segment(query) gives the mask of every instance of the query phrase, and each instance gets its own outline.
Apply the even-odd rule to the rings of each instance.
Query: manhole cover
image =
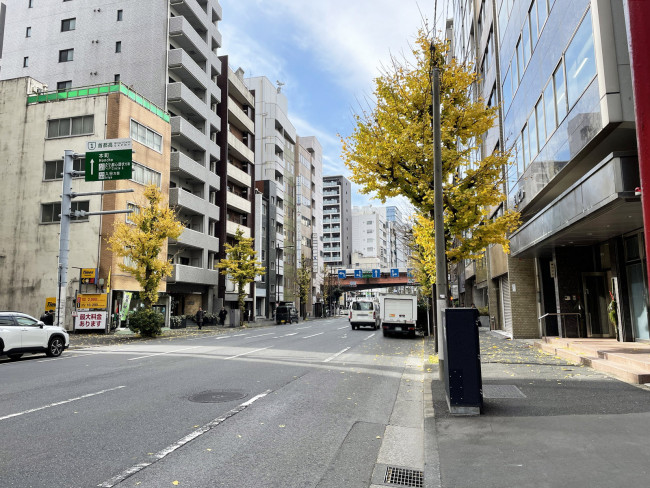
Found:
[[[519,388],[514,385],[483,385],[483,397],[490,399],[498,399],[521,398],[526,398],[526,396]]]
[[[247,397],[246,393],[240,391],[226,390],[215,390],[213,391],[206,391],[198,393],[189,397],[190,401],[198,403],[219,403],[232,401],[241,399]]]

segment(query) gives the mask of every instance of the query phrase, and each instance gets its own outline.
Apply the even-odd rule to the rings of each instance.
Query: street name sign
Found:
[[[132,141],[129,137],[122,139],[114,139],[94,141],[88,141],[87,146],[85,164],[85,181],[100,181],[130,179],[132,178]]]

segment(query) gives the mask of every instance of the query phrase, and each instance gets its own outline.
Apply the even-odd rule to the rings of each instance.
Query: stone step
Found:
[[[598,356],[602,359],[641,371],[650,373],[650,354],[640,354],[639,357],[635,357],[633,351],[623,351],[619,352],[609,351],[598,351]]]
[[[650,383],[650,371],[636,365],[640,362],[645,365],[645,362],[641,360],[632,360],[626,361],[622,354],[604,352],[602,353],[583,347],[569,348],[560,346],[569,345],[566,341],[535,341],[534,346],[544,352],[558,357],[572,364],[589,366],[594,369],[611,375],[626,382],[634,384],[641,384]]]

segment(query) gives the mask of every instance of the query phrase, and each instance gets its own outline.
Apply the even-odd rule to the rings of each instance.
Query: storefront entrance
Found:
[[[608,297],[607,278],[605,273],[583,273],[583,291],[585,299],[585,317],[588,337],[603,338],[615,337],[609,325],[607,310]]]

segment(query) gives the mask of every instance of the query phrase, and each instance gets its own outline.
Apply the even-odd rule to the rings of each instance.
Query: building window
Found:
[[[132,176],[131,180],[144,185],[154,184],[160,188],[161,182],[161,174],[153,170],[134,161],[132,163]]]
[[[29,57],[24,57],[23,60],[23,67],[28,67],[29,63]]]
[[[62,179],[63,167],[63,159],[58,160],[44,161],[44,181],[58,180]],[[78,159],[73,159],[73,170],[78,171],[85,171],[85,158]],[[84,176],[82,175],[80,176],[73,176],[76,178],[80,178]]]
[[[67,81],[63,81],[57,82],[57,91],[64,91],[70,89],[72,85],[72,81],[70,80],[65,80]]]
[[[26,29],[26,36],[24,36],[28,38],[31,37],[32,28],[29,25]]]
[[[118,10],[117,11],[117,21],[122,21],[123,19],[123,11],[124,10],[120,9]]]
[[[115,83],[119,83],[121,81],[120,78],[120,74],[115,74],[114,77],[114,81]]]
[[[75,30],[76,20],[76,18],[72,18],[68,19],[63,19],[61,22],[61,32],[63,32]]]
[[[553,84],[551,79],[547,84],[543,94],[544,104],[545,127],[546,129],[546,139],[550,138],[556,127],[556,121],[554,101]]]
[[[567,83],[567,94],[569,107],[572,107],[590,83],[596,74],[596,68],[591,17],[591,13],[589,11],[582,22],[566,52],[565,56]]]
[[[87,115],[85,116],[57,119],[52,119],[48,121],[47,134],[48,139],[81,135],[93,134],[93,129],[94,115]]]
[[[60,202],[49,203],[41,204],[41,223],[49,223],[60,222],[61,204]],[[88,215],[84,216],[74,217],[74,211],[82,211],[89,212],[89,201],[72,201],[71,210],[71,221],[88,221]]]
[[[132,219],[133,216],[140,213],[140,208],[137,204],[127,202],[127,210],[131,210],[132,212],[126,214],[126,222],[130,224],[135,224],[133,220]]]
[[[117,53],[121,53],[122,49],[121,48],[122,44],[121,41],[117,41],[115,45],[115,52]]]
[[[149,128],[139,123],[132,119],[131,121],[130,134],[132,139],[162,154],[162,136]]]
[[[59,62],[66,62],[73,61],[74,51],[74,49],[67,49],[63,50],[59,50]]]
[[[553,80],[555,95],[555,103],[557,119],[558,126],[567,114],[567,103],[564,70],[564,65],[561,61],[553,75]]]

